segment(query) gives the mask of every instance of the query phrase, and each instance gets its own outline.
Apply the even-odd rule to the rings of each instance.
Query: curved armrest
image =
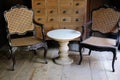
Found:
[[[84,30],[86,28],[89,28],[90,30],[92,23],[92,21],[90,21],[85,24],[83,26]]]
[[[92,21],[90,21],[88,22],[82,26],[82,30],[81,41],[83,40],[84,35],[86,35],[85,37],[86,39],[89,35],[88,36],[89,32],[88,34],[89,30],[91,30]]]
[[[120,18],[118,21],[118,30],[117,39],[116,46],[118,47],[120,44],[119,45],[120,41]]]
[[[42,38],[45,42],[45,35],[46,37],[44,29],[44,24],[43,24],[36,22],[33,18],[33,22],[36,26],[37,25],[41,28]]]

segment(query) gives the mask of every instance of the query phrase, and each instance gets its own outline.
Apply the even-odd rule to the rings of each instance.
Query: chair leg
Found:
[[[112,66],[112,71],[115,72],[114,64],[116,59],[116,51],[114,51],[113,54]]]
[[[34,55],[38,55],[37,54],[36,50],[33,50]]]
[[[47,58],[46,60],[47,52],[47,44],[43,47],[44,49],[44,56],[45,64],[47,64]]]
[[[8,59],[11,59],[11,50],[9,48],[9,52]]]
[[[91,53],[91,48],[89,51],[89,56]]]
[[[80,59],[79,64],[80,65],[82,61],[82,48],[79,48]]]
[[[14,71],[15,67],[16,60],[15,59],[15,53],[13,53],[12,48],[10,50],[12,62],[13,62],[11,71]]]

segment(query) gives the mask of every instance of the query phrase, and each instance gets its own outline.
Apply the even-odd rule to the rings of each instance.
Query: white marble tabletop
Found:
[[[79,37],[81,34],[80,32],[75,30],[69,29],[55,29],[57,30],[52,30],[47,33],[47,36],[53,39],[59,41],[61,41],[64,40],[62,41],[67,40],[72,40]]]

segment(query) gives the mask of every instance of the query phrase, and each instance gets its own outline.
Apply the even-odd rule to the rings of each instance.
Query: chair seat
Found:
[[[11,41],[11,45],[14,46],[27,46],[39,43],[41,42],[41,40],[34,37],[23,37],[25,38],[20,38],[12,39]]]
[[[114,39],[105,38],[95,37],[91,37],[87,39],[80,43],[82,43],[87,44],[95,46],[108,47],[112,47],[113,45],[113,48],[116,44],[116,40]]]

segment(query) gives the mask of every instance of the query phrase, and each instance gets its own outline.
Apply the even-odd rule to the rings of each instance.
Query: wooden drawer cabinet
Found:
[[[51,30],[56,29],[63,29],[61,28],[73,29],[81,31],[82,30],[81,27],[86,21],[87,0],[32,0],[32,7],[34,11],[34,19],[38,22],[43,23],[45,26],[45,31],[46,33]],[[37,37],[41,37],[39,28],[35,29],[37,30]],[[48,36],[47,39],[49,39]]]

